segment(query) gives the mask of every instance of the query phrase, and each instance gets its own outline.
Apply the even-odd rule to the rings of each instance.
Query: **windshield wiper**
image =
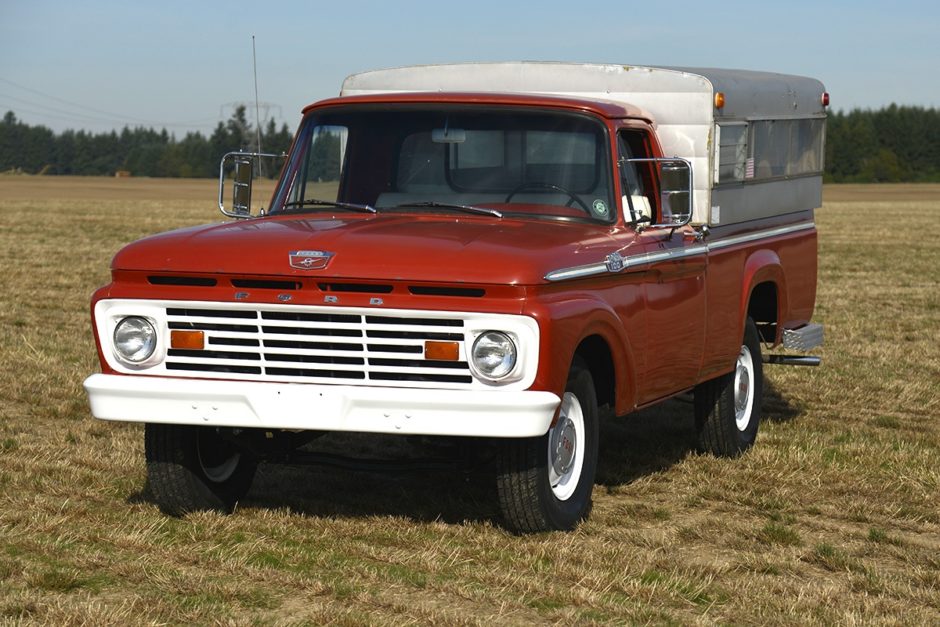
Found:
[[[327,206],[364,211],[371,213],[377,213],[376,209],[370,205],[317,199],[307,199],[300,201],[294,201],[288,202],[283,205],[284,209],[291,208],[299,208],[311,206]]]
[[[498,218],[503,218],[503,213],[497,210],[490,208],[471,205],[448,203],[433,201],[422,201],[420,202],[409,202],[396,205],[393,208],[418,207],[447,208],[460,210],[475,214],[489,215]]]

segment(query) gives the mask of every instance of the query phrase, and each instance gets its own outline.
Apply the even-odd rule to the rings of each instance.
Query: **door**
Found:
[[[630,163],[623,160],[651,155],[649,137],[641,130],[623,130],[619,135],[621,183],[623,187],[624,215],[633,217],[638,234],[634,243],[625,254],[629,257],[643,254],[648,262],[635,267],[641,272],[646,309],[644,338],[631,338],[636,346],[643,346],[644,359],[637,383],[638,403],[645,404],[695,385],[702,364],[705,328],[705,274],[707,266],[706,247],[695,239],[693,229],[688,226],[675,229],[648,226],[664,221],[656,163]]]

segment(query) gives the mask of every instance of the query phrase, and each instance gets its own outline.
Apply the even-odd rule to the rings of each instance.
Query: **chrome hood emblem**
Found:
[[[328,264],[335,253],[326,251],[316,251],[303,250],[299,251],[290,251],[289,256],[289,263],[291,267],[302,270],[316,270],[325,268]]]

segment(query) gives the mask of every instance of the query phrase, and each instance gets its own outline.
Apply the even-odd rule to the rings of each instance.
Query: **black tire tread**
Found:
[[[173,516],[181,516],[191,512],[210,510],[230,513],[237,501],[245,495],[250,487],[256,463],[243,457],[236,475],[228,485],[220,485],[210,490],[200,476],[201,472],[195,452],[197,432],[201,427],[183,425],[145,424],[145,445],[149,490],[163,512]]]
[[[566,530],[574,527],[569,521],[557,520],[543,508],[542,503],[547,487],[547,447],[544,435],[534,438],[514,439],[501,442],[501,454],[497,456],[497,489],[500,507],[505,525],[511,530],[518,533],[535,533],[553,530]],[[596,396],[589,370],[579,361],[575,362],[569,375],[568,386],[575,384],[582,376],[592,396],[580,400],[585,412],[592,412],[592,417],[586,416],[586,422],[592,419],[596,439],[597,418]],[[586,450],[584,472],[592,484],[596,467],[596,440],[594,450]],[[590,495],[586,508],[578,520],[584,519],[591,510]],[[593,409],[588,409],[588,404],[593,404]]]
[[[740,452],[737,440],[737,435],[733,430],[733,406],[729,407],[724,391],[733,385],[733,374],[727,374],[701,385],[701,390],[696,390],[695,398],[696,414],[702,417],[699,421],[699,446],[705,451],[714,455],[725,456],[733,456]]]
[[[744,336],[742,342],[752,344],[751,356],[754,361],[755,395],[751,418],[755,429],[750,441],[744,441],[735,424],[734,391],[734,371],[700,384],[695,388],[694,403],[699,449],[716,456],[731,457],[741,456],[753,443],[760,420],[763,380],[759,335],[754,320],[749,317],[746,321]]]
[[[501,509],[506,523],[513,530],[524,533],[533,533],[547,529],[550,524],[542,512],[530,505],[538,501],[538,465],[536,457],[536,448],[526,441],[513,440],[504,444],[506,448],[498,458],[497,477],[497,485]]]

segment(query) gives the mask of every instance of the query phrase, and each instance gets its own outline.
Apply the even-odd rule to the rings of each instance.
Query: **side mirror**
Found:
[[[224,155],[221,159],[219,173],[219,194],[218,203],[220,212],[228,217],[237,218],[246,218],[251,217],[251,206],[252,184],[254,176],[254,160],[262,158],[282,158],[287,156],[267,153],[231,152]],[[226,209],[224,200],[225,192],[225,179],[227,171],[232,172],[232,183],[233,187],[231,209]]]
[[[691,164],[688,160],[678,157],[668,158],[635,158],[622,160],[623,162],[640,163],[653,163],[660,194],[660,221],[645,228],[678,228],[686,225],[691,221],[693,208],[692,203],[693,180]]]
[[[235,214],[247,216],[251,214],[251,191],[253,175],[253,168],[252,163],[249,159],[242,157],[238,157],[235,161],[235,171],[233,181],[233,199],[232,210]]]

